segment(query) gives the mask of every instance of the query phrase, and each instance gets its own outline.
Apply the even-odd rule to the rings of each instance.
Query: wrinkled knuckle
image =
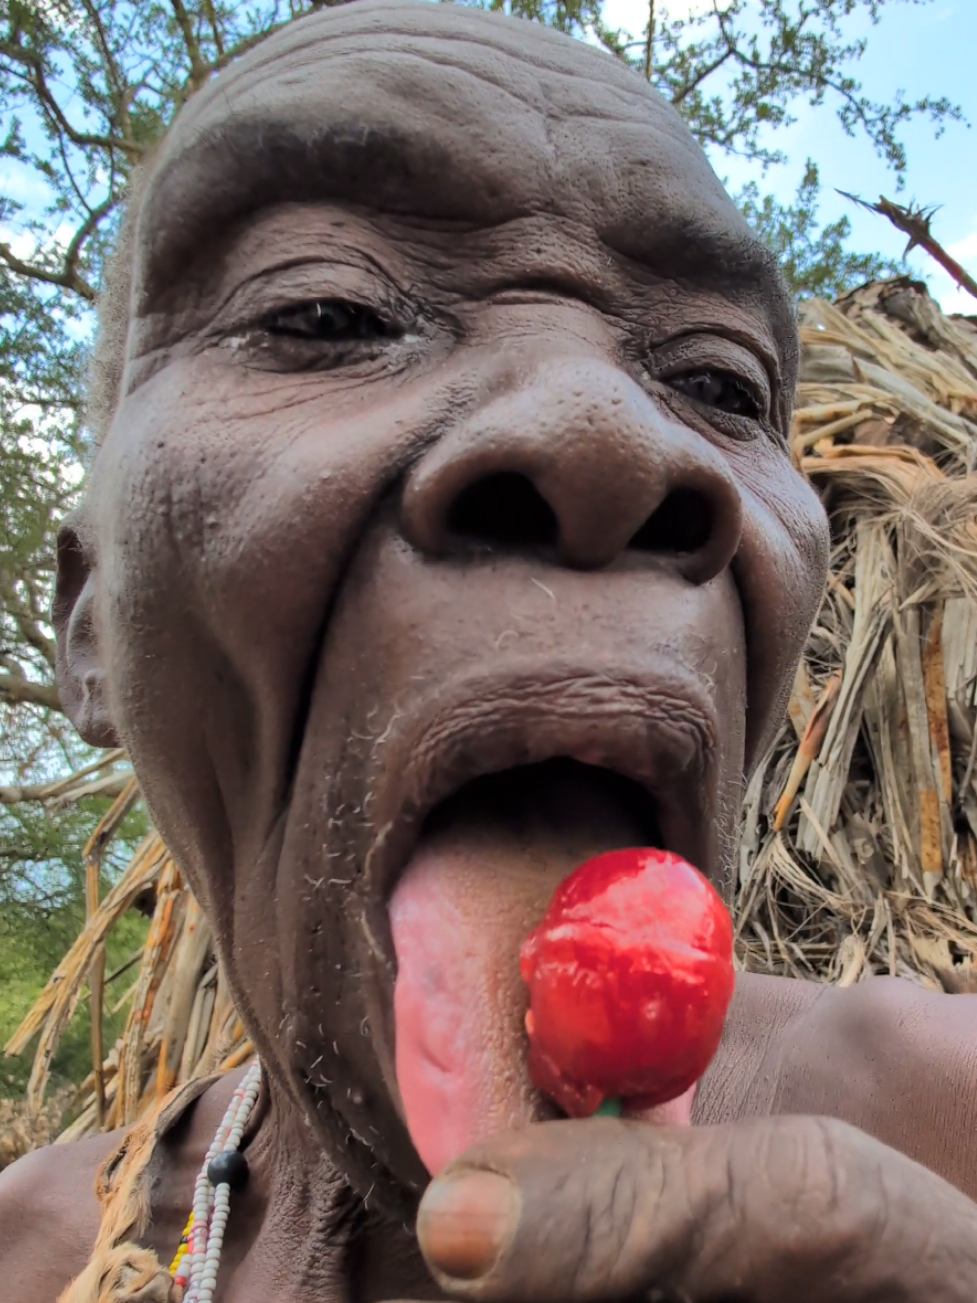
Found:
[[[879,1229],[873,1215],[878,1205],[866,1187],[866,1174],[873,1165],[872,1156],[865,1151],[868,1138],[849,1125],[831,1117],[784,1118],[769,1136],[768,1169],[773,1173],[771,1213],[781,1256],[800,1273],[810,1264],[813,1253],[826,1280],[844,1275],[851,1263],[863,1257]],[[811,1227],[817,1227],[815,1241],[810,1236]]]
[[[625,1271],[632,1254],[638,1225],[640,1197],[638,1177],[631,1162],[624,1161],[596,1173],[592,1179],[585,1203],[586,1213],[581,1241],[578,1247],[578,1264],[573,1283],[585,1293],[609,1272]]]
[[[814,1117],[777,1119],[776,1124],[767,1130],[762,1147],[763,1169],[767,1176],[770,1194],[791,1217],[807,1223],[813,1217],[821,1224],[837,1215],[843,1198],[848,1148],[848,1128],[833,1119]]]
[[[704,1129],[696,1135],[694,1144],[674,1144],[662,1147],[654,1225],[655,1250],[650,1283],[667,1289],[671,1281],[686,1279],[692,1264],[709,1265],[710,1270],[721,1270],[733,1252],[742,1224],[737,1204],[739,1162],[735,1152],[736,1144],[729,1128]]]
[[[725,1200],[731,1227],[740,1228],[752,1239],[763,1240],[772,1247],[791,1240],[803,1227],[822,1226],[837,1212],[840,1197],[838,1188],[839,1156],[831,1127],[823,1128],[820,1119],[784,1117],[736,1125],[727,1129],[728,1144],[725,1165]]]
[[[605,1294],[611,1280],[617,1294],[626,1295],[664,1285],[696,1251],[702,1225],[701,1174],[695,1149],[641,1123],[623,1134],[624,1151],[615,1163],[594,1171],[585,1203],[588,1213],[578,1249],[578,1266],[573,1282],[577,1298]]]
[[[904,1157],[854,1127],[827,1119],[818,1119],[834,1164],[836,1196],[843,1210],[847,1239],[842,1245],[849,1259],[867,1267],[880,1263],[892,1265],[895,1260],[905,1255],[908,1231],[916,1229],[906,1225],[901,1214],[904,1190],[910,1175],[910,1165]]]

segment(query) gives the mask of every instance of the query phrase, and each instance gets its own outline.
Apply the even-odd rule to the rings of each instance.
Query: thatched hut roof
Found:
[[[832,516],[834,539],[830,584],[795,680],[788,718],[747,789],[736,906],[739,961],[750,969],[850,985],[870,973],[896,974],[936,987],[965,990],[972,982],[977,944],[977,493],[977,323],[944,316],[922,286],[904,279],[867,286],[834,305],[813,299],[800,307],[803,359],[793,435],[794,459],[819,489]],[[242,1063],[252,1051],[213,954],[209,929],[176,864],[155,835],[148,837],[109,896],[93,907],[87,925],[8,1047],[8,1053],[22,1054],[39,1036],[25,1110],[41,1117],[53,1054],[82,994],[93,981],[93,1010],[102,1009],[104,988],[99,962],[105,937],[118,920],[148,889],[156,894],[152,926],[127,993],[128,1022],[121,1040],[103,1055],[96,1027],[93,1073],[81,1088],[75,1118],[60,1140],[131,1122],[150,1101],[185,1079]],[[76,781],[119,793],[90,844],[92,864],[138,795],[133,781],[121,781],[106,760],[106,779],[89,770]]]

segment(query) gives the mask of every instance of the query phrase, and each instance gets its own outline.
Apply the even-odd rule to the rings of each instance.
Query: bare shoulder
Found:
[[[99,1210],[95,1194],[95,1177],[102,1162],[119,1143],[122,1133],[113,1133],[65,1145],[53,1145],[28,1154],[0,1173],[0,1278],[3,1296],[24,1303],[53,1303],[63,1288],[85,1267],[98,1230]]]
[[[17,1299],[18,1303],[53,1303],[67,1284],[83,1270],[90,1257],[99,1228],[100,1210],[95,1193],[95,1179],[104,1160],[121,1144],[125,1134],[122,1130],[66,1145],[54,1145],[30,1154],[0,1173],[0,1298]],[[152,1220],[145,1239],[148,1247],[176,1249],[192,1199],[194,1180],[209,1143],[245,1070],[238,1070],[213,1081],[202,1081],[188,1096],[175,1099],[176,1111],[159,1141],[162,1164],[153,1185]]]
[[[738,986],[726,1041],[713,1080],[704,1082],[704,1106],[720,1120],[765,1114],[804,1114],[837,1117],[865,1131],[944,1176],[973,1197],[977,1197],[977,995],[933,993],[902,979],[875,977],[845,990],[783,979],[751,977]]]

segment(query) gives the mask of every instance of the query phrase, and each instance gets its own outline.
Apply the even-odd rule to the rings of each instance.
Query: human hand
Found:
[[[417,1227],[420,1246],[439,1285],[449,1296],[479,1303],[590,1303],[615,1299],[741,1300],[750,1303],[971,1303],[977,1295],[977,1205],[935,1174],[845,1123],[812,1117],[774,1117],[714,1127],[662,1128],[640,1121],[605,1119],[549,1123],[512,1133],[472,1149],[430,1185],[421,1203]]]

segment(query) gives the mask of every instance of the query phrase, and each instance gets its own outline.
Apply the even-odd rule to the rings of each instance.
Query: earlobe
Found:
[[[52,614],[57,638],[57,686],[64,711],[85,742],[98,747],[113,747],[120,744],[109,714],[104,671],[94,617],[94,577],[91,564],[75,526],[67,523],[59,532],[57,548],[57,582]]]

